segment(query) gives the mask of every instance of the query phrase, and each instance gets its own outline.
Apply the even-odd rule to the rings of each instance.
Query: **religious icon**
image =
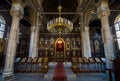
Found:
[[[95,51],[100,51],[100,44],[98,40],[95,40]]]
[[[58,44],[58,48],[62,48],[62,45],[60,44]]]

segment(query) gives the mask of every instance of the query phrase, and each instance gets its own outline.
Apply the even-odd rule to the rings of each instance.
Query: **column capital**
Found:
[[[11,8],[10,13],[12,17],[19,17],[20,19],[23,18],[24,13],[23,6],[19,3],[13,3]]]
[[[98,17],[99,18],[106,16],[109,16],[110,15],[110,11],[109,7],[108,2],[107,0],[102,0],[101,2],[100,0],[97,11]]]

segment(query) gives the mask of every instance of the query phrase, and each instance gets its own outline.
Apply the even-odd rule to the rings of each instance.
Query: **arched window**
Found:
[[[118,44],[119,50],[120,48],[120,15],[118,16],[117,16],[114,23],[115,27],[116,36]]]
[[[3,17],[1,15],[0,18],[0,38],[3,38],[5,26],[5,21]]]

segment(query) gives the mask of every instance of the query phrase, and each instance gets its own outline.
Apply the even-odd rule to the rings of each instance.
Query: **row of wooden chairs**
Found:
[[[85,72],[83,73],[90,72],[105,72],[106,68],[105,65],[106,61],[105,63],[105,58],[81,58],[73,57],[72,60],[72,65],[71,69],[72,69],[74,73],[78,73]]]
[[[46,74],[46,68],[48,72],[48,57],[40,58],[34,58],[28,57],[30,58],[25,57],[23,58],[16,58],[15,60],[15,64],[14,62],[15,69],[14,67],[15,72],[43,72],[44,74],[44,70]]]

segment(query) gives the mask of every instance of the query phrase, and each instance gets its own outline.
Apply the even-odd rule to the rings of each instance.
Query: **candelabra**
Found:
[[[58,6],[59,13],[59,17],[57,18],[55,18],[51,20],[47,23],[47,29],[49,32],[61,34],[62,33],[67,33],[72,31],[73,29],[73,23],[69,20],[65,18],[62,18],[61,15],[62,6]]]

